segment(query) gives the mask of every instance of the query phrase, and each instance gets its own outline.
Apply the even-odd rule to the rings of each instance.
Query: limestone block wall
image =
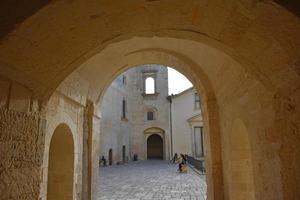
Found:
[[[40,168],[42,164],[43,157],[45,130],[45,121],[41,116],[38,109],[38,102],[32,98],[32,92],[27,88],[17,83],[0,77],[0,200],[7,200],[32,199],[38,199],[41,179],[41,173]]]

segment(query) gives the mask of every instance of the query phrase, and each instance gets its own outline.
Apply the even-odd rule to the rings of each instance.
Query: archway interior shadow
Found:
[[[49,154],[48,179],[47,196],[47,200],[60,200],[73,199],[73,187],[74,165],[74,144],[72,134],[70,128],[64,124],[60,124],[55,130],[51,140]]]

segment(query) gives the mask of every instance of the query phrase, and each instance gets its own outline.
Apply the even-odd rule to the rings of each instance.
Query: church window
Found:
[[[195,149],[195,153],[196,157],[203,157],[204,155],[203,138],[203,127],[194,127],[194,133]]]
[[[147,114],[147,120],[154,120],[154,112],[150,111],[148,111]]]
[[[145,94],[155,94],[155,81],[153,77],[147,77],[145,80]]]
[[[126,85],[126,77],[127,76],[123,75],[122,80],[123,85]]]
[[[122,102],[122,118],[124,118],[125,120],[126,116],[126,102],[124,99]]]
[[[194,99],[194,106],[196,110],[200,109],[200,96],[196,93],[195,92]]]

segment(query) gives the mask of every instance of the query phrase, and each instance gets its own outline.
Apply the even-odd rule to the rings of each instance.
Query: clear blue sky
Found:
[[[169,95],[174,94],[174,95],[179,93],[193,86],[191,82],[182,74],[176,70],[172,68],[168,67],[168,79],[169,91]]]

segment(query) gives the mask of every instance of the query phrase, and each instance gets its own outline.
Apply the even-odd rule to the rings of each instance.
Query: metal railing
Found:
[[[203,174],[205,174],[205,169],[204,160],[195,159],[194,157],[187,155],[186,156],[187,162]]]

